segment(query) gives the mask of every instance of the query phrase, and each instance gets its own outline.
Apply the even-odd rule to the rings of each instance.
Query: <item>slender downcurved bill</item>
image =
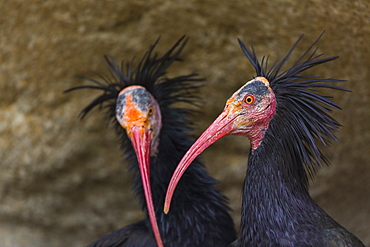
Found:
[[[229,108],[226,108],[216,119],[203,133],[195,142],[186,153],[175,170],[168,186],[165,200],[164,209],[164,213],[166,214],[169,212],[172,199],[174,192],[179,181],[187,169],[191,164],[195,158],[203,152],[208,147],[219,139],[233,131],[233,127],[235,118],[236,118],[235,114],[229,114],[230,112]]]
[[[163,243],[160,234],[155,213],[152,197],[150,182],[150,155],[151,141],[150,132],[143,128],[133,127],[130,137],[135,151],[136,153],[140,169],[140,173],[141,175],[147,207],[150,220],[154,235],[158,246],[163,247]]]

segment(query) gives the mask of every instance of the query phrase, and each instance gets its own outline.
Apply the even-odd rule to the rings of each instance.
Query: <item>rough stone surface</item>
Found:
[[[343,106],[343,111],[336,111],[334,115],[344,126],[338,134],[340,141],[330,147],[332,167],[322,169],[312,185],[311,193],[317,202],[340,223],[358,236],[366,245],[370,245],[370,176],[369,83],[370,55],[370,2],[362,0],[339,0],[334,2],[321,0],[301,1],[288,0],[278,1],[206,1],[202,0],[172,1],[115,0],[91,1],[56,0],[44,1],[0,0],[0,168],[0,247],[83,246],[105,233],[135,221],[142,216],[130,190],[130,178],[122,161],[117,139],[101,111],[95,110],[83,122],[77,119],[79,111],[96,95],[90,92],[63,94],[63,90],[86,83],[74,75],[89,75],[89,70],[104,71],[103,54],[109,54],[116,58],[129,60],[134,56],[140,57],[161,34],[159,51],[166,51],[183,33],[191,37],[182,55],[184,62],[170,69],[173,74],[187,73],[196,71],[207,79],[207,85],[202,92],[205,115],[194,120],[198,123],[197,136],[219,114],[228,96],[254,75],[235,38],[239,37],[248,43],[252,41],[258,54],[270,54],[272,58],[282,57],[301,33],[306,35],[296,54],[301,53],[323,30],[327,30],[319,45],[319,51],[329,56],[338,54],[341,58],[316,70],[319,75],[350,80],[345,84],[353,93],[336,92],[336,101]],[[241,187],[245,173],[248,147],[246,138],[228,137],[213,145],[203,156],[212,174],[222,182],[220,186],[230,199],[237,226],[239,222]]]

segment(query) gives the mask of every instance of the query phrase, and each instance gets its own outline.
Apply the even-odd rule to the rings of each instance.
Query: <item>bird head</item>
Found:
[[[149,156],[155,156],[157,152],[157,148],[159,140],[159,135],[161,127],[161,115],[159,105],[152,95],[143,87],[138,85],[134,85],[125,88],[119,93],[116,104],[116,118],[120,125],[126,130],[127,134],[131,141],[137,156],[142,159],[144,154],[149,160]]]
[[[258,147],[268,127],[269,122],[275,114],[276,108],[276,100],[274,92],[273,92],[267,79],[263,77],[257,77],[244,85],[238,90],[227,100],[226,105],[223,111],[207,130],[202,135],[207,146],[208,146],[225,135],[240,135],[247,136],[251,141],[253,150]]]

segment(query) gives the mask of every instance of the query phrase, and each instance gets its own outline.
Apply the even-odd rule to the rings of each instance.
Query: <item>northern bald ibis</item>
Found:
[[[109,72],[109,76],[97,75],[99,79],[85,78],[95,84],[75,87],[68,90],[87,89],[96,89],[104,92],[82,110],[82,118],[96,106],[103,105],[107,108],[107,117],[112,120],[120,137],[122,149],[134,175],[133,188],[139,199],[142,209],[149,213],[145,219],[136,223],[110,233],[94,242],[89,246],[122,246],[149,247],[153,246],[182,247],[224,247],[236,239],[236,233],[232,219],[229,214],[229,208],[226,204],[228,199],[214,186],[218,182],[208,174],[204,166],[199,160],[195,160],[179,184],[179,191],[174,196],[173,210],[167,216],[163,212],[163,206],[166,190],[172,174],[181,158],[193,142],[189,133],[194,128],[189,118],[194,111],[188,106],[198,104],[196,94],[203,81],[195,73],[168,78],[166,75],[168,67],[175,61],[180,59],[178,57],[188,39],[183,36],[172,48],[161,56],[154,52],[157,42],[149,48],[136,67],[133,62],[119,66],[112,58],[106,57]]]
[[[334,133],[340,125],[330,114],[333,109],[339,109],[338,105],[332,101],[330,97],[320,93],[320,89],[347,90],[332,83],[340,83],[340,80],[307,74],[306,71],[316,66],[336,59],[337,57],[323,58],[323,54],[317,54],[314,48],[321,36],[286,70],[282,68],[304,35],[302,35],[282,60],[274,63],[268,69],[268,60],[264,56],[260,63],[254,50],[250,49],[239,39],[240,45],[245,55],[253,66],[258,76],[249,81],[233,94],[227,101],[224,110],[191,147],[179,164],[170,183],[165,201],[165,213],[169,210],[172,195],[178,181],[196,156],[217,140],[226,135],[240,135],[248,137],[251,143],[251,147],[243,191],[241,226],[241,236],[232,246],[364,246],[358,238],[345,229],[320,208],[310,196],[308,191],[309,179],[323,163],[329,163],[323,152],[325,146],[336,139]]]

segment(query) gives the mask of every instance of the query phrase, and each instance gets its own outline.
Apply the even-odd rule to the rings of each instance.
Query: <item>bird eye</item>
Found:
[[[254,103],[255,99],[256,98],[252,95],[247,95],[244,100],[246,104],[250,105]]]
[[[153,113],[153,108],[151,107],[149,107],[148,114],[150,117]]]

